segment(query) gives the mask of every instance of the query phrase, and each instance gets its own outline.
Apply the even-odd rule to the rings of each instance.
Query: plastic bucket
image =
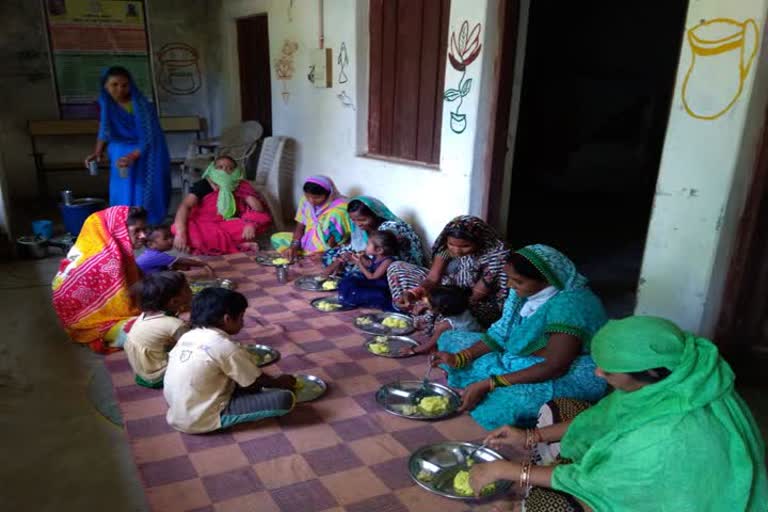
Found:
[[[32,222],[32,231],[34,235],[46,240],[52,238],[53,234],[53,222],[50,220],[37,220]]]
[[[23,258],[41,259],[46,257],[48,253],[47,246],[47,241],[41,238],[33,236],[22,236],[17,239],[17,248],[19,256]]]
[[[106,208],[106,201],[96,198],[83,198],[79,199],[74,199],[69,205],[63,204],[59,205],[66,230],[75,237],[79,234],[83,224],[89,215]]]

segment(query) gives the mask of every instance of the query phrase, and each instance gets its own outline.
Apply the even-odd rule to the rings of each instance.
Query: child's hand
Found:
[[[204,268],[207,274],[211,277],[215,277],[215,272],[213,268],[208,264],[204,264]]]
[[[420,301],[413,305],[411,312],[414,315],[420,315],[427,311],[429,307],[426,303]]]
[[[246,241],[251,241],[255,239],[255,234],[256,234],[254,226],[251,224],[246,224],[243,230],[242,234],[242,238]]]
[[[277,377],[273,380],[273,386],[279,388],[289,390],[293,390],[296,385],[296,378],[292,375],[284,374]]]
[[[422,354],[429,353],[433,352],[435,347],[436,343],[432,342],[426,342],[428,343],[421,344],[413,349],[413,353],[416,354]]]
[[[347,252],[343,253],[339,256],[339,257],[342,261],[347,262],[351,261],[353,256],[355,255],[355,253]]]

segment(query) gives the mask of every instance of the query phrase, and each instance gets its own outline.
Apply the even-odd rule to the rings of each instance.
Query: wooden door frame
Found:
[[[761,232],[768,227],[768,108],[761,135],[758,156],[751,176],[749,190],[739,222],[721,303],[722,304],[715,330],[715,338],[724,353],[751,366],[755,366],[755,357],[761,357],[752,351],[750,345],[752,332],[758,327],[749,323],[761,314],[760,309],[765,306],[766,296],[760,296],[761,287],[764,290],[768,281],[768,267],[761,256],[765,256],[768,251],[768,244]]]
[[[518,29],[520,10],[520,0],[501,0],[498,5],[498,14],[496,18],[499,25],[498,31],[500,42],[494,61],[495,77],[492,89],[491,119],[489,123],[486,140],[491,141],[486,150],[482,176],[483,190],[480,207],[481,215],[492,226],[499,228],[502,220],[499,214],[502,210],[501,205],[502,196],[498,193],[504,181],[508,131],[510,116],[517,49]]]
[[[265,11],[235,18],[234,21],[235,44],[237,51],[238,84],[240,111],[240,121],[247,121],[243,115],[243,64],[240,40],[240,23],[262,17],[266,20],[267,34],[267,51],[269,74],[268,72],[269,88],[268,102],[269,110],[269,126],[261,126],[264,130],[264,137],[273,135],[274,127],[274,114],[272,106],[273,88],[272,72],[271,49],[269,46],[269,13]]]

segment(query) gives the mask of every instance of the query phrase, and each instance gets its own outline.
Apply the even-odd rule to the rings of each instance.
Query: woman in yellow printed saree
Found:
[[[139,311],[131,299],[129,289],[141,276],[135,261],[134,250],[143,246],[146,236],[147,211],[139,207],[115,206],[95,213],[87,218],[75,244],[62,262],[52,284],[53,292],[53,306],[66,332],[73,341],[88,345],[93,351],[105,353],[117,350]]]
[[[271,243],[276,250],[286,252],[286,257],[292,259],[300,253],[309,254],[323,253],[329,249],[340,245],[348,239],[352,230],[351,222],[347,210],[347,198],[339,193],[333,181],[325,176],[316,175],[308,177],[303,186],[303,194],[300,199],[295,220],[297,224],[293,233],[287,232],[276,233],[271,238]]]

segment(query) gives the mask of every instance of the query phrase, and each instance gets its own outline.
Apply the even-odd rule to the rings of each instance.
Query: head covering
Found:
[[[353,201],[360,201],[367,207],[380,219],[384,221],[400,220],[395,214],[390,211],[382,201],[370,196],[356,196],[350,199],[350,203]],[[366,246],[368,238],[368,234],[362,229],[358,228],[355,223],[352,223],[351,245],[353,250],[358,251],[364,250]]]
[[[328,196],[325,202],[318,206],[311,205],[304,196],[300,202],[304,202],[309,208],[309,212],[313,220],[316,224],[320,216],[329,209],[335,207],[340,200],[346,201],[346,197],[341,195],[332,179],[326,176],[320,175],[314,175],[306,178],[305,183],[312,183],[318,185],[328,192]]]
[[[448,232],[455,230],[460,230],[468,234],[472,239],[476,241],[478,248],[477,253],[482,254],[491,251],[497,250],[500,244],[503,246],[503,243],[494,229],[484,221],[478,217],[467,215],[462,215],[454,218],[446,225],[434,243],[432,250],[432,257],[439,255],[444,256],[447,252],[447,244]]]
[[[669,510],[735,510],[758,511],[768,502],[768,484],[765,471],[764,446],[754,419],[734,388],[734,374],[710,341],[683,331],[670,321],[654,317],[632,317],[610,322],[594,336],[591,344],[596,365],[608,372],[640,371],[663,366],[673,371],[668,377],[631,392],[616,390],[595,406],[576,417],[562,440],[562,455],[575,462],[555,469],[552,486],[579,497],[595,510],[658,510],[659,503]],[[653,499],[638,494],[637,489],[652,489]]]
[[[576,266],[570,259],[560,252],[549,246],[541,244],[536,244],[524,247],[516,252],[525,258],[540,271],[549,284],[560,290],[567,290],[585,286],[588,280],[576,270]]]
[[[237,209],[234,193],[244,176],[242,168],[238,166],[230,173],[216,168],[215,161],[210,163],[202,177],[208,179],[218,186],[219,189],[217,201],[217,209],[219,214],[225,219],[229,219],[235,216]]]

